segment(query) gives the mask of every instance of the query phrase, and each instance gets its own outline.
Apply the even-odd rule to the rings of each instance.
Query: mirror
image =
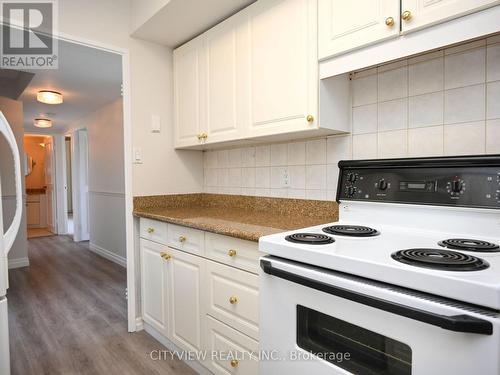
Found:
[[[27,154],[24,154],[25,173],[25,176],[27,176],[31,174],[34,167],[35,167],[36,163],[33,159],[32,157]]]

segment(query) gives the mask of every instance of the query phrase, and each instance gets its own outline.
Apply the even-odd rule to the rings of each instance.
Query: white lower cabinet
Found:
[[[228,324],[254,339],[258,339],[259,296],[258,285],[258,276],[247,272],[243,271],[211,261],[207,261],[206,276],[206,292],[208,307],[208,314]]]
[[[172,257],[166,262],[167,274],[167,282],[169,321],[169,338],[176,344],[185,349],[192,351],[198,351],[202,349],[201,306],[201,291],[203,279],[203,272],[205,265],[205,259],[194,255],[172,249],[168,249],[168,254]]]
[[[160,333],[166,336],[168,334],[167,323],[168,318],[167,307],[167,289],[169,285],[166,274],[167,270],[164,260],[161,255],[166,250],[166,246],[144,239],[140,239],[141,282],[141,303],[143,320],[154,328]]]
[[[245,241],[170,224],[161,223],[168,226],[167,233],[181,232],[186,236],[197,238],[196,254],[189,253],[194,249],[182,249],[183,242],[177,245],[178,249],[151,240],[151,234],[144,230],[140,232],[140,246],[142,313],[144,322],[183,350],[198,352],[205,350],[207,357],[200,363],[216,374],[258,374],[258,361],[254,354],[258,352],[259,322],[259,297],[257,269],[258,265],[258,255],[257,246],[249,241]],[[212,249],[226,249],[228,247],[237,252],[231,259],[240,254],[247,254],[242,265],[255,273],[240,269],[242,264],[221,264],[219,252]],[[141,228],[156,228],[157,223],[141,219]],[[250,255],[253,247],[256,255]],[[162,235],[159,240],[165,241]]]
[[[258,342],[232,328],[229,326],[207,315],[206,318],[206,334],[207,348],[210,354],[212,354],[205,364],[214,374],[219,374],[224,375],[228,374],[251,375],[257,375],[259,372],[259,364],[257,358],[249,353],[257,353],[259,346]]]

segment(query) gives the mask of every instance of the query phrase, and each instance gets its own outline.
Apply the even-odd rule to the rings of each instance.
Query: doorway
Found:
[[[53,174],[54,157],[53,150],[53,138],[50,136],[35,134],[28,134],[24,136],[24,163],[26,194],[26,201],[27,233],[28,239],[51,236],[56,233],[55,212],[54,201],[55,203],[55,196]]]

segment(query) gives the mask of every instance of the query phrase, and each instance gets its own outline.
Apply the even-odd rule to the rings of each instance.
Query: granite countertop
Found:
[[[338,220],[338,206],[335,202],[293,199],[207,194],[194,194],[139,197],[134,197],[134,216],[148,218],[176,224],[251,241],[257,241],[261,236],[332,222]]]

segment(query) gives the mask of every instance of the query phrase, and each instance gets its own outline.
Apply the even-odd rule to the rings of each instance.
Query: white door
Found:
[[[180,47],[174,51],[174,102],[175,142],[177,147],[197,145],[201,142],[199,137],[202,131],[201,127],[205,122],[203,117],[204,107],[204,64],[205,55],[203,46],[204,38],[201,36]]]
[[[238,139],[242,136],[248,117],[248,54],[247,50],[249,42],[248,22],[246,20],[246,11],[232,17],[210,30],[206,34],[206,123],[207,143]]]
[[[143,320],[167,337],[167,285],[166,268],[165,261],[161,255],[164,252],[166,247],[151,241],[141,239],[140,244],[141,278],[142,304],[142,310]]]
[[[4,234],[1,192],[1,175],[0,178],[0,374],[10,375],[9,333],[8,326],[8,315],[6,293],[8,286],[8,267],[7,256],[17,235],[20,226],[23,208],[23,202],[21,165],[19,151],[14,134],[2,112],[0,110],[0,136],[3,136],[7,142],[12,153],[14,164],[15,185],[16,197],[16,210],[11,225]]]
[[[338,0],[319,0],[318,18],[319,38],[319,58],[322,59],[389,38],[398,37],[400,26],[400,0],[356,0],[352,1]]]
[[[249,56],[251,95],[251,119],[246,136],[251,137],[277,134],[310,129],[317,126],[316,121],[307,121],[308,114],[316,120],[318,111],[317,16],[317,2],[313,0],[271,0],[257,2],[248,8],[250,20],[250,43]]]
[[[201,350],[202,346],[202,323],[201,318],[202,314],[201,307],[201,286],[205,261],[203,258],[169,248],[167,252],[171,257],[167,262],[167,270],[168,277],[166,283],[168,291],[169,325],[169,338],[183,349],[195,351]]]
[[[56,214],[56,202],[55,179],[54,147],[54,142],[52,137],[47,137],[45,143],[45,182],[46,186],[47,208],[47,222],[48,230],[54,233],[57,233],[56,225],[57,221]]]
[[[500,4],[499,0],[412,0],[402,0],[401,9],[403,19],[402,22],[402,32],[407,32],[430,26],[454,18],[478,11],[495,5]]]

